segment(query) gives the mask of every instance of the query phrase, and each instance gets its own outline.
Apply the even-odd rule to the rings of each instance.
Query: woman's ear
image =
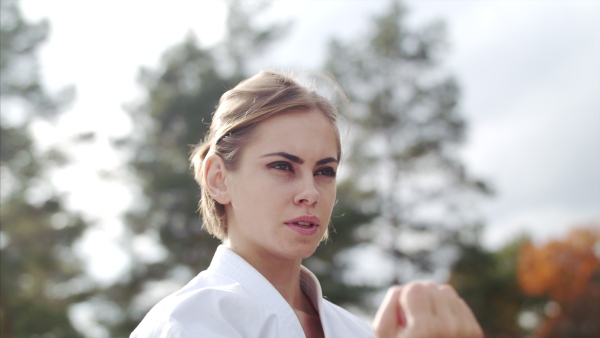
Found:
[[[205,160],[204,179],[206,183],[206,187],[213,199],[219,203],[224,205],[230,203],[230,198],[228,188],[226,182],[227,171],[225,169],[223,158],[215,154],[210,154]]]

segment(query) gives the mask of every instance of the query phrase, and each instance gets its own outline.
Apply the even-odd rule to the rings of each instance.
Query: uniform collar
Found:
[[[207,270],[221,275],[231,279],[237,282],[247,291],[253,296],[269,304],[270,307],[280,315],[280,320],[287,322],[288,327],[292,327],[304,335],[301,325],[296,316],[292,308],[276,289],[263,275],[240,256],[224,245],[219,245],[211,263]],[[301,265],[300,278],[300,286],[302,290],[309,298],[319,314],[322,307],[322,292],[321,287],[315,275],[305,267]],[[320,315],[322,324],[324,324],[323,316]]]

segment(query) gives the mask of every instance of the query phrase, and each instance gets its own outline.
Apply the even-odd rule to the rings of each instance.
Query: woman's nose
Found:
[[[315,184],[314,177],[311,175],[301,180],[299,189],[296,195],[294,200],[295,204],[305,204],[308,206],[313,206],[318,202],[319,198],[319,192]]]

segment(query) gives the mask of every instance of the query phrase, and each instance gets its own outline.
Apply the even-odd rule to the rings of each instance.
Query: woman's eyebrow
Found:
[[[282,152],[278,152],[274,153],[271,153],[263,155],[262,157],[275,156],[280,156],[285,158],[289,160],[298,164],[303,164],[304,162],[304,160],[300,158],[299,157],[288,153]]]
[[[260,157],[279,156],[283,157],[295,163],[299,164],[303,164],[304,160],[297,156],[284,152],[275,152],[277,153],[272,153],[266,154]],[[323,165],[329,163],[336,162],[334,163],[339,163],[339,161],[332,157],[328,157],[330,158],[325,158],[316,162],[316,165]]]
[[[338,163],[340,162],[337,159],[330,157],[328,158],[327,158],[320,160],[316,162],[316,165],[322,165],[333,162]]]

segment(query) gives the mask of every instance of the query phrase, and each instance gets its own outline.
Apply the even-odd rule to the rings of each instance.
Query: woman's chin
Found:
[[[293,259],[304,259],[309,257],[314,254],[319,243],[301,243],[303,244],[298,244],[288,247],[284,249],[289,257]]]

